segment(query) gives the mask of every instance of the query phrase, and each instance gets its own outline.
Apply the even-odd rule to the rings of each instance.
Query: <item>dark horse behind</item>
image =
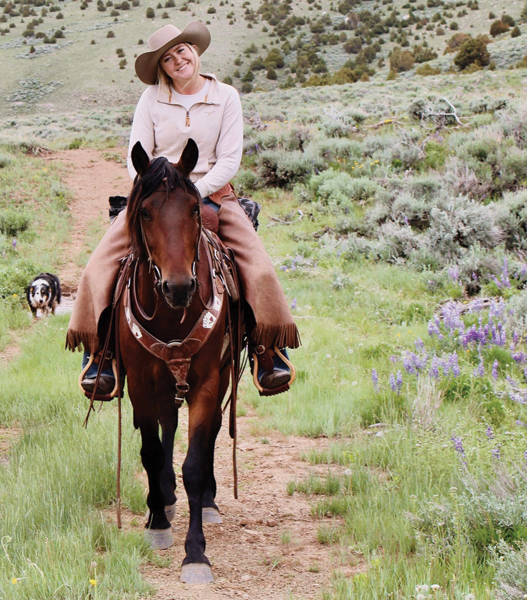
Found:
[[[234,387],[237,383],[237,370],[231,366],[239,364],[240,340],[229,325],[228,270],[221,259],[222,249],[216,237],[203,227],[202,218],[203,204],[197,191],[187,177],[197,162],[198,148],[190,139],[178,164],[172,165],[164,157],[150,161],[139,143],[133,149],[132,160],[138,175],[128,202],[126,217],[131,249],[116,310],[116,343],[128,381],[128,391],[133,407],[135,428],[139,428],[142,440],[141,458],[148,477],[147,515],[146,534],[154,548],[168,548],[173,542],[170,520],[175,516],[176,481],[173,465],[173,444],[178,422],[178,410],[184,399],[188,405],[188,450],[183,466],[183,480],[189,503],[190,515],[181,579],[185,583],[206,583],[214,580],[206,552],[202,521],[222,522],[215,500],[214,454],[215,442],[222,420],[222,403],[232,377]],[[231,436],[234,424],[231,410]]]

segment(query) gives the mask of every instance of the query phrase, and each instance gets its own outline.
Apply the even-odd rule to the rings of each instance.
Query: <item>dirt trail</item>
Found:
[[[220,600],[230,598],[241,598],[255,600],[285,600],[293,594],[296,599],[320,599],[323,589],[329,588],[331,579],[336,571],[349,575],[362,569],[360,562],[350,566],[348,559],[341,563],[338,549],[319,543],[316,533],[325,520],[312,517],[310,503],[304,495],[288,496],[286,489],[288,481],[303,479],[311,471],[322,473],[327,467],[313,468],[301,460],[302,453],[311,449],[327,447],[328,441],[284,436],[274,432],[262,433],[255,416],[239,418],[238,460],[239,478],[239,499],[234,501],[232,483],[232,443],[224,425],[217,442],[216,474],[218,485],[218,504],[223,517],[223,524],[205,524],[208,556],[212,564],[215,582],[206,586],[190,586],[179,583],[180,566],[184,555],[184,541],[188,524],[188,505],[181,478],[181,465],[184,459],[185,437],[176,445],[175,466],[178,477],[178,513],[174,523],[175,542],[172,548],[159,553],[164,559],[160,563],[167,566],[145,565],[142,570],[143,576],[157,591],[154,600]],[[64,250],[70,260],[60,274],[64,287],[74,295],[81,271],[75,260],[86,244],[86,225],[96,218],[107,220],[108,196],[126,194],[131,183],[125,167],[113,160],[106,160],[102,152],[92,149],[80,149],[53,154],[44,160],[61,160],[65,166],[63,180],[75,196],[71,205],[73,221],[72,240]],[[125,511],[123,517],[124,529],[142,530],[143,518]],[[183,408],[180,422],[185,433],[187,412]],[[341,526],[337,521],[327,520],[326,526]],[[124,156],[125,149],[111,152]]]
[[[73,193],[73,200],[70,205],[72,220],[72,235],[69,243],[65,250],[65,254],[69,259],[65,267],[61,270],[60,277],[62,286],[66,293],[76,290],[82,268],[77,262],[78,256],[85,248],[88,225],[99,219],[102,223],[108,223],[108,197],[115,195],[126,195],[131,187],[131,180],[125,166],[114,160],[108,160],[104,158],[105,153],[94,149],[79,149],[59,152],[50,155],[44,160],[61,161],[65,168],[61,179]],[[126,158],[126,149],[118,148],[106,152],[109,156]]]

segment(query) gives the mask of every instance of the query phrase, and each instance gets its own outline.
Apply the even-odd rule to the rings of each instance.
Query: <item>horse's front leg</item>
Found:
[[[183,480],[188,498],[190,514],[189,527],[185,542],[186,555],[182,566],[181,581],[185,583],[211,583],[213,579],[210,563],[205,554],[206,543],[203,531],[203,522],[202,513],[203,499],[208,480],[208,449],[216,402],[216,396],[203,391],[189,403],[189,445],[187,455],[183,465]]]
[[[145,535],[153,548],[158,549],[165,549],[171,546],[173,542],[173,537],[171,527],[165,512],[165,497],[161,485],[161,474],[165,465],[165,451],[158,435],[159,424],[156,416],[136,416],[141,435],[142,441],[141,456],[143,465],[147,473],[149,488],[147,503],[149,509]]]
[[[174,439],[178,424],[178,408],[172,399],[165,409],[160,419],[160,423],[162,432],[162,445],[164,450],[165,460],[163,468],[161,472],[161,487],[165,501],[165,512],[168,520],[171,521],[175,518],[176,510],[176,497],[175,493],[176,487],[176,479],[173,464]]]

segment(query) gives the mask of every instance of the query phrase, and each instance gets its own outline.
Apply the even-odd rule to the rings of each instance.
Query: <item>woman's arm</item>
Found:
[[[231,92],[226,101],[219,137],[216,146],[216,163],[210,171],[195,184],[201,195],[204,198],[224,187],[236,174],[240,166],[243,150],[243,113],[240,99],[236,90],[231,87]]]
[[[133,180],[136,176],[136,172],[132,164],[131,157],[131,150],[138,140],[139,141],[151,160],[155,145],[154,124],[151,117],[149,98],[151,88],[147,88],[139,100],[134,115],[130,138],[127,161],[128,172]]]

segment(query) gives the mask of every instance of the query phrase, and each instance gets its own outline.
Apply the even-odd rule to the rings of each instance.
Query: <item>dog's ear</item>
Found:
[[[190,137],[178,163],[174,165],[176,169],[186,177],[192,172],[197,163],[199,155],[199,151],[196,142]]]
[[[142,176],[147,170],[150,164],[149,158],[146,152],[143,148],[140,142],[138,140],[132,149],[131,155],[132,163],[135,169],[139,176]]]

